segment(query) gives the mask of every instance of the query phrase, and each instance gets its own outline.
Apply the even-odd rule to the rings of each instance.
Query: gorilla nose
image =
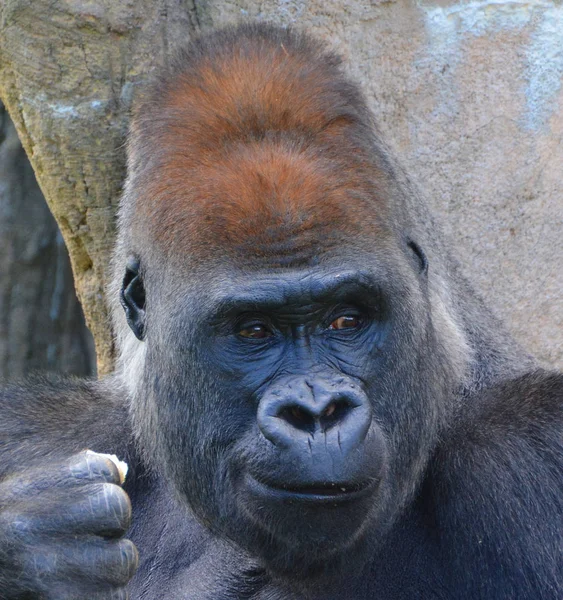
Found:
[[[264,393],[259,405],[257,419],[260,430],[269,441],[278,446],[290,447],[306,440],[310,447],[317,440],[323,444],[332,442],[339,446],[340,451],[347,451],[359,445],[365,438],[371,422],[371,407],[363,391],[349,378],[342,376],[328,377],[288,377],[278,381]]]
[[[330,398],[328,406],[308,406],[298,402],[293,404],[290,400],[288,405],[281,408],[278,414],[279,419],[283,419],[293,427],[314,434],[316,430],[326,431],[331,427],[339,423],[353,407],[348,397],[339,397],[333,400]]]

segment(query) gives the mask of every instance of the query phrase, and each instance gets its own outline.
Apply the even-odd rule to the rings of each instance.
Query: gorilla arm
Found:
[[[65,459],[77,452],[87,449],[116,455],[127,462],[132,448],[132,436],[128,418],[125,394],[121,395],[117,392],[118,384],[112,379],[98,382],[94,381],[37,376],[27,380],[22,384],[12,384],[0,389],[0,438],[3,442],[0,452],[0,478],[35,464],[44,464],[48,460]]]
[[[121,479],[118,469],[109,458],[85,452],[85,448],[115,454],[130,462],[131,437],[125,404],[119,402],[115,393],[110,393],[107,383],[70,380],[34,378],[23,386],[11,385],[0,391],[0,529],[0,597],[6,600],[23,596],[59,599],[82,598],[126,598],[125,585],[135,571],[138,553],[130,540],[120,539],[129,526],[131,514],[129,498],[119,486]]]

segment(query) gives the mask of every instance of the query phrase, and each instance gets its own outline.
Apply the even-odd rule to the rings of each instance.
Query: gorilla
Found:
[[[462,276],[418,192],[387,152],[360,91],[345,73],[339,58],[306,35],[274,26],[249,24],[212,33],[188,45],[140,96],[132,120],[128,148],[128,176],[121,204],[111,289],[118,361],[115,374],[98,382],[39,377],[3,388],[0,397],[0,595],[1,599],[342,600],[554,600],[563,598],[563,376],[543,370],[497,323]],[[124,483],[108,453],[127,461],[130,469]]]

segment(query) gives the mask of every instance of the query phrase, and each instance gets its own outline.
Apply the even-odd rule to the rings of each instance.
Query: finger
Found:
[[[76,463],[71,465],[71,472],[75,479],[89,482],[94,481],[98,481],[102,475],[107,483],[113,483],[120,485],[123,483],[125,476],[121,473],[117,464],[112,460],[111,456],[118,460],[114,455],[102,454],[94,452],[90,450],[87,450],[75,455],[78,459]]]
[[[130,596],[125,588],[110,588],[103,590],[93,592],[90,588],[86,588],[82,586],[77,587],[73,586],[73,590],[69,590],[67,584],[62,588],[57,588],[41,596],[42,599],[47,600],[129,600]]]
[[[82,484],[100,482],[120,484],[121,477],[115,464],[108,458],[98,454],[84,451],[65,460],[38,468],[29,469],[13,475],[5,479],[0,487],[0,506],[16,501],[20,498],[28,499],[51,488],[75,487]]]
[[[67,590],[85,588],[90,592],[115,591],[125,586],[134,574],[138,565],[138,553],[134,544],[129,540],[104,540],[100,538],[93,537],[86,539],[68,540],[58,545],[55,550],[52,545],[36,546],[28,556],[23,559],[23,571],[31,581],[41,581],[47,590]],[[81,596],[85,598],[95,597],[92,593]]]
[[[128,464],[124,461],[120,460],[115,454],[111,454],[97,453],[88,449],[87,452],[88,455],[97,454],[102,457],[110,459],[114,463],[118,470],[120,477],[120,483],[122,486],[125,481],[127,475],[128,469]]]
[[[131,504],[128,496],[119,485],[107,483],[96,483],[75,489],[61,490],[49,490],[34,500],[14,505],[10,511],[5,511],[3,515],[3,531],[11,533],[12,539],[27,543],[31,540],[44,536],[51,537],[85,535],[97,535],[105,537],[118,537],[124,535],[131,523]],[[10,520],[9,514],[14,515]]]

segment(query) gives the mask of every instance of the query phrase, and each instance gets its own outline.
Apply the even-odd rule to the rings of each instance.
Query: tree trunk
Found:
[[[145,80],[156,64],[165,59],[173,43],[186,40],[197,24],[197,16],[191,2],[180,0],[141,0],[117,2],[113,0],[2,0],[0,20],[0,95],[12,118],[50,208],[57,221],[69,251],[77,292],[95,340],[99,374],[111,372],[113,360],[113,340],[105,297],[111,250],[114,240],[114,217],[124,176],[124,144],[131,99],[137,84]]]
[[[30,371],[45,370],[78,375],[91,375],[95,366],[93,341],[84,321],[81,308],[76,296],[67,251],[57,226],[37,185],[32,169],[4,107],[0,105],[0,378],[19,378]]]

